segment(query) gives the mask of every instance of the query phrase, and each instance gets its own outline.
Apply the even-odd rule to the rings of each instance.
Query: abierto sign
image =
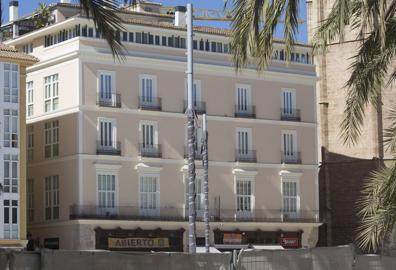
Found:
[[[138,249],[163,248],[169,248],[169,239],[167,238],[115,238],[109,237],[108,240],[108,248],[111,249],[134,249],[134,248]]]

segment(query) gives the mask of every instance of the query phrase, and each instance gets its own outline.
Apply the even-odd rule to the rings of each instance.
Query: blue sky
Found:
[[[222,9],[224,4],[224,0],[160,0],[153,0],[159,2],[166,6],[187,5],[185,4],[189,2],[193,3],[194,7],[201,8]],[[59,0],[19,0],[19,4],[20,10],[19,12],[20,16],[26,15],[32,12],[37,7],[39,2],[48,4],[56,2],[59,2]],[[304,25],[300,25],[300,30],[296,39],[301,42],[307,42],[307,29],[306,24],[302,24]],[[228,23],[224,22],[208,22],[198,21],[194,24],[201,25],[213,26],[222,27],[228,27]],[[0,0],[3,4],[3,22],[8,22],[8,8],[9,0]],[[306,10],[305,1],[300,1],[300,18],[306,20]],[[73,1],[77,3],[77,0]]]

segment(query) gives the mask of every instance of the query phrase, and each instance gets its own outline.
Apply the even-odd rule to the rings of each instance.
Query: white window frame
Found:
[[[60,179],[59,175],[51,175],[53,176],[48,176],[44,177],[44,201],[43,199],[44,205],[44,220],[46,221],[55,220],[59,220],[60,218],[60,196],[59,198],[60,192]],[[51,217],[47,218],[46,213],[48,207],[50,210],[50,216]],[[58,216],[56,219],[54,216],[56,208],[58,208]],[[50,184],[49,189],[47,189],[47,180],[49,180]],[[54,187],[56,182],[57,184],[57,189]]]
[[[235,217],[236,219],[241,218],[249,218],[253,217],[255,209],[255,178],[257,174],[257,171],[248,171],[241,169],[235,169],[233,170],[234,178],[234,195],[235,213]],[[250,181],[251,183],[251,210],[249,211],[238,211],[238,207],[237,186],[237,181]]]
[[[3,177],[3,185],[4,193],[13,194],[19,194],[20,190],[20,174],[19,170],[20,166],[19,161],[19,156],[14,154],[4,154],[3,157],[3,168],[4,172]],[[6,170],[6,162],[8,162],[8,178],[5,174]],[[13,165],[16,164],[16,175],[14,175],[13,170]],[[6,186],[5,182],[7,178],[8,184]]]
[[[238,154],[245,155],[245,156],[251,154],[249,153],[252,149],[252,129],[250,128],[238,128],[240,127],[236,128],[235,139],[235,149],[238,150]],[[244,154],[242,153],[240,154],[239,151],[239,135],[238,137],[239,132],[247,132],[248,147],[247,151],[248,152]]]
[[[152,97],[150,98],[157,98],[157,76],[153,75],[145,74],[140,74],[139,77],[139,96],[143,98],[143,85],[142,80],[144,79],[148,79],[152,80]],[[154,102],[155,101],[149,101],[145,102],[146,101],[140,100],[146,103],[150,104]]]
[[[27,180],[27,193],[26,191],[27,196],[26,199],[27,205],[26,210],[27,208],[27,221],[30,222],[34,221],[34,179],[30,178],[28,179]]]
[[[46,113],[58,110],[59,108],[59,74],[57,73],[44,77],[44,112]],[[49,109],[47,109],[47,101],[49,104]],[[56,92],[55,90],[56,87]]]
[[[98,117],[97,124],[97,139],[100,143],[101,144],[101,131],[100,126],[101,122],[106,122],[111,123],[112,127],[112,139],[111,137],[112,142],[110,146],[101,145],[102,148],[103,147],[116,148],[117,146],[117,123],[116,119],[110,118]]]
[[[34,158],[34,127],[35,126],[31,125],[27,127],[27,159],[28,161],[32,161]]]
[[[138,187],[139,197],[139,214],[143,216],[159,216],[161,203],[160,202],[160,173],[158,172],[140,172],[138,178]],[[155,193],[156,199],[156,209],[143,209],[142,206],[142,199],[141,194],[142,196],[141,189],[141,178],[143,177],[152,177],[156,178],[156,192],[152,192],[150,193]]]
[[[193,83],[193,87],[195,87],[196,98],[195,101],[197,103],[202,102],[202,85],[201,80],[194,80]],[[185,81],[185,100],[188,101],[188,83],[186,78]],[[194,99],[193,102],[193,106],[196,107],[198,106],[198,104],[194,104]]]
[[[34,115],[34,82],[32,81],[28,81],[26,85],[27,99],[27,116],[29,117]]]
[[[300,179],[302,174],[300,173],[281,172],[280,175],[281,179],[280,183],[281,199],[281,206],[282,218],[283,218],[287,217],[285,215],[292,218],[296,218],[299,216],[300,206]],[[283,201],[284,197],[283,192],[283,183],[286,182],[292,182],[296,183],[296,212],[289,212],[285,211],[284,203]]]
[[[252,106],[252,96],[251,85],[247,84],[236,84],[235,89],[235,104],[237,107],[237,111],[245,112],[249,112],[249,106]],[[243,109],[243,106],[240,106],[238,96],[239,98],[239,89],[241,88],[245,88],[246,90],[246,109]]]
[[[1,76],[2,76],[3,83],[2,81],[3,93],[3,102],[5,103],[18,104],[19,102],[20,80],[20,69],[18,64],[8,63],[1,63],[2,72]],[[6,76],[7,78],[6,72],[8,72],[8,80],[9,84],[7,88],[6,86]],[[14,85],[13,80],[14,77],[16,80],[16,85]],[[9,66],[9,69],[6,70],[6,66]]]
[[[296,89],[288,88],[282,88],[281,91],[281,107],[282,113],[283,115],[287,115],[294,116],[294,112],[296,109]],[[289,93],[291,93],[292,101],[291,108],[288,109],[291,111],[285,110],[284,103],[284,96],[286,92]]]
[[[1,205],[3,206],[2,215],[1,214],[2,219],[1,221],[3,224],[3,230],[2,234],[4,239],[19,239],[20,231],[20,227],[19,229],[21,217],[20,216],[20,201],[19,199],[9,198],[4,198],[6,197],[2,198]],[[4,211],[7,207],[9,211],[9,223],[5,223],[4,220]],[[16,219],[17,221],[15,225],[12,221],[13,213],[13,208],[17,208]],[[9,201],[9,206],[4,206],[4,201]],[[13,200],[17,202],[17,206],[13,206],[12,204]],[[6,231],[8,231],[10,235],[6,235]],[[13,236],[13,232],[14,234],[16,231],[16,235]]]
[[[153,145],[158,145],[158,122],[154,121],[151,121],[143,120],[139,122],[139,144],[142,145],[143,145],[143,125],[152,125],[153,127],[153,133],[154,131],[153,138]]]
[[[113,214],[117,214],[119,210],[119,171],[122,165],[96,163],[98,164],[94,164],[96,171],[96,200],[97,210],[98,214],[104,214],[104,211]],[[99,175],[114,175],[115,177],[115,189],[114,208],[110,208],[100,209],[99,206],[99,190],[98,181]]]
[[[50,121],[44,122],[44,137],[43,135],[44,143],[44,159],[49,159],[59,157],[59,149],[60,151],[59,138],[60,134],[59,133],[59,129],[60,123],[59,125],[59,120],[52,120],[54,121]],[[47,158],[46,156],[46,147],[50,147],[50,154]],[[50,140],[50,143],[47,143],[46,136],[48,130],[48,132]],[[56,144],[58,152],[56,156],[54,153],[56,152],[54,151]],[[55,143],[54,139],[54,135],[56,131],[57,136],[56,137],[57,141]],[[48,123],[51,126],[47,129],[45,125]],[[57,123],[57,126],[55,127],[54,123]]]
[[[283,152],[285,156],[285,157],[292,158],[297,158],[295,159],[299,158],[296,156],[298,151],[298,147],[297,132],[296,130],[282,130],[281,135],[281,152]],[[284,136],[285,134],[292,135],[293,140],[292,155],[286,155],[284,139]]]
[[[20,137],[19,135],[20,131],[19,126],[19,110],[15,109],[3,109],[4,120],[3,125],[3,146],[6,148],[19,148],[20,143],[19,141]],[[8,123],[8,131],[6,132],[5,124],[6,120]],[[13,130],[16,124],[16,134]],[[6,139],[6,134],[9,134],[8,139]],[[13,120],[17,120],[15,124]],[[7,115],[6,111],[8,111]]]
[[[115,71],[99,70],[98,69],[97,76],[97,95],[99,100],[115,102],[116,84],[116,73]],[[100,96],[101,90],[101,76],[110,76],[111,80],[111,97],[109,98],[103,98]]]

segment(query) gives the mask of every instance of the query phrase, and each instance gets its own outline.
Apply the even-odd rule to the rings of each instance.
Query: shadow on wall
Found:
[[[360,196],[360,192],[363,181],[366,179],[370,172],[379,168],[383,164],[383,160],[377,159],[361,159],[329,152],[322,148],[322,162],[319,173],[319,206],[321,218],[325,220],[325,224],[320,227],[318,246],[328,246],[343,245],[355,242],[356,229],[359,223],[359,219],[356,214],[356,204],[357,200]]]

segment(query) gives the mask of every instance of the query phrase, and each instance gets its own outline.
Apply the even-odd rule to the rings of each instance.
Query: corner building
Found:
[[[32,94],[32,99],[28,101],[28,178],[31,183],[32,202],[27,209],[32,211],[29,222],[29,231],[47,247],[69,249],[100,249],[146,251],[187,251],[188,210],[186,203],[186,89],[186,28],[171,15],[162,13],[160,4],[141,4],[136,10],[120,9],[126,31],[117,34],[127,50],[124,63],[115,61],[106,43],[95,30],[93,23],[84,17],[77,5],[59,3],[51,6],[56,19],[52,25],[30,32],[8,41],[19,49],[32,48],[31,53],[42,61],[28,70],[28,89]],[[254,68],[246,68],[240,73],[235,72],[229,51],[230,34],[228,30],[205,27],[195,27],[194,46],[195,50],[194,103],[200,125],[202,112],[208,113],[209,147],[210,236],[212,244],[221,249],[227,249],[235,246],[278,244],[291,248],[316,246],[319,225],[318,200],[317,134],[315,85],[317,80],[309,46],[297,43],[289,66],[285,62],[282,41],[275,42],[274,60],[268,70],[259,75]],[[200,153],[197,152],[197,244],[204,245],[204,228],[202,220],[202,170]],[[202,132],[199,127],[196,134],[199,140]]]

